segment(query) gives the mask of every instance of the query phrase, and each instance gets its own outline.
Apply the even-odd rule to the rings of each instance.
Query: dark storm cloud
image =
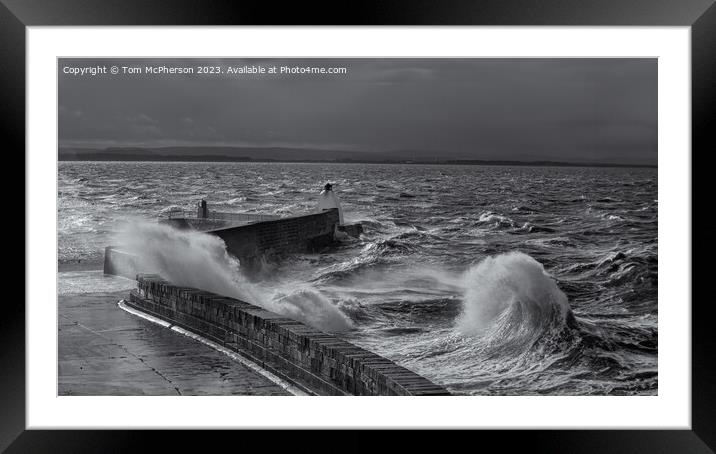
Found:
[[[474,159],[537,159],[657,163],[657,59],[211,59],[60,59],[59,64],[59,145],[88,147],[127,146],[200,145],[273,146],[364,151],[402,151],[406,154],[433,151]],[[243,65],[348,67],[348,75],[120,75],[74,76],[63,73],[63,67],[109,66],[239,66]]]

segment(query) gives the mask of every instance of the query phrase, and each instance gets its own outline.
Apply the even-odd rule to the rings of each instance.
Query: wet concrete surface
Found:
[[[286,391],[263,376],[224,354],[186,336],[131,314],[119,308],[116,302],[128,296],[128,291],[121,292],[60,294],[58,298],[58,395],[287,395]]]

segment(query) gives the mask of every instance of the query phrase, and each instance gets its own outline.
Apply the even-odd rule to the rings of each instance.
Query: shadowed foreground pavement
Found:
[[[128,291],[104,293],[65,294],[58,295],[58,395],[287,395],[286,391],[266,378],[224,354],[181,334],[128,313],[117,306],[119,300],[127,297]]]

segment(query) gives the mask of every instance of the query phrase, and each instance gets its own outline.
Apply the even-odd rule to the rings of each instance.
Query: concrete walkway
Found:
[[[128,291],[110,293],[68,294],[58,295],[58,357],[59,395],[287,395],[286,391],[263,376],[224,354],[190,338],[126,312],[116,305],[119,300],[128,296]]]

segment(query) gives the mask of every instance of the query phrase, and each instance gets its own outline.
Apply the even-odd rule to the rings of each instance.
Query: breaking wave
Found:
[[[466,272],[464,278],[465,292],[462,312],[457,320],[457,327],[464,335],[479,336],[491,344],[509,342],[523,344],[535,341],[547,332],[558,331],[576,323],[565,294],[559,289],[555,281],[545,271],[542,265],[530,256],[520,252],[512,252],[485,259]]]

